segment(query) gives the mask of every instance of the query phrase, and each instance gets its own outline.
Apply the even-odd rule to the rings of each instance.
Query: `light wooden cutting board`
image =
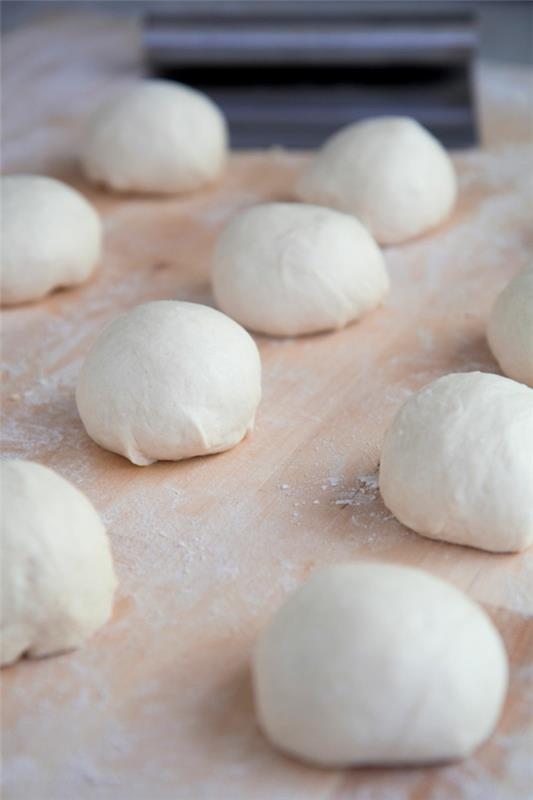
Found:
[[[385,427],[403,401],[418,387],[450,371],[498,371],[484,338],[486,315],[500,288],[531,259],[531,75],[487,66],[480,75],[485,148],[454,157],[460,180],[460,201],[450,222],[425,238],[385,251],[393,287],[382,309],[340,332],[297,339],[257,338],[263,362],[263,397],[254,434],[234,450],[217,456],[140,468],[99,448],[87,438],[75,409],[74,387],[82,358],[106,322],[141,301],[177,297],[211,304],[208,274],[213,240],[234,211],[264,199],[288,199],[306,156],[280,150],[234,155],[222,183],[186,199],[118,198],[96,190],[82,181],[74,160],[80,124],[88,110],[139,71],[136,25],[70,16],[11,34],[4,43],[4,170],[55,174],[81,189],[99,207],[105,226],[104,257],[94,281],[79,289],[57,293],[44,302],[2,312],[3,456],[30,458],[53,467],[87,493],[107,523],[120,582],[112,621],[78,652],[37,662],[23,661],[3,672],[3,796],[26,800],[112,799],[293,800],[525,800],[533,795],[533,621],[533,553],[504,557],[426,540],[402,527],[383,506],[376,484],[379,451]],[[316,567],[354,558],[414,564],[450,580],[484,605],[504,636],[511,663],[511,686],[503,717],[491,741],[463,764],[416,769],[328,771],[302,766],[273,751],[258,732],[253,713],[248,663],[255,636],[285,596]]]

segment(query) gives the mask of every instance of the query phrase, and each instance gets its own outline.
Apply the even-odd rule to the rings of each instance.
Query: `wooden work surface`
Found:
[[[75,409],[74,388],[81,361],[103,326],[121,312],[145,300],[175,297],[211,303],[208,277],[211,248],[218,231],[235,210],[265,199],[286,199],[306,156],[280,151],[233,155],[224,180],[213,189],[183,199],[119,198],[95,190],[82,180],[75,163],[76,138],[84,115],[102,98],[139,71],[136,25],[64,18],[11,34],[4,44],[4,170],[39,171],[61,177],[82,190],[99,207],[105,226],[104,256],[98,274],[87,286],[3,312],[4,456],[33,459],[53,467],[88,494],[108,526],[120,584],[112,621],[79,651],[40,661],[22,661],[3,672],[3,796],[23,800],[220,800],[513,800],[532,797],[533,607],[533,554],[501,556],[426,540],[405,529],[386,510],[375,487],[380,445],[386,424],[411,391],[450,371],[498,370],[484,339],[486,315],[500,288],[531,259],[531,206],[527,183],[531,173],[531,77],[521,71],[487,66],[478,74],[485,148],[455,156],[461,195],[452,220],[432,235],[385,252],[393,287],[383,307],[359,323],[337,333],[294,339],[256,338],[262,355],[264,393],[254,434],[235,449],[220,455],[141,468],[99,448],[87,438]],[[273,751],[260,734],[254,720],[248,663],[255,636],[284,598],[315,568],[353,558],[413,564],[450,580],[484,605],[503,634],[511,661],[511,687],[503,716],[492,739],[465,763],[418,769],[327,771],[303,766]]]

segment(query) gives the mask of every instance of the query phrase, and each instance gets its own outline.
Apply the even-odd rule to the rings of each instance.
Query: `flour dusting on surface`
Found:
[[[263,396],[254,433],[231,452],[187,462],[138,467],[98,447],[87,436],[76,411],[74,391],[82,359],[104,326],[118,314],[146,300],[176,297],[210,303],[209,266],[216,233],[234,211],[262,200],[287,199],[306,156],[281,150],[233,156],[222,185],[188,198],[123,198],[107,195],[82,182],[73,160],[81,120],[101,98],[129,82],[138,69],[136,28],[89,19],[79,37],[72,19],[54,29],[51,48],[32,81],[9,79],[6,100],[20,111],[7,120],[5,159],[8,170],[48,171],[71,182],[97,204],[105,225],[104,259],[92,282],[76,290],[56,293],[45,302],[3,312],[3,455],[45,462],[86,491],[108,528],[120,583],[112,621],[79,651],[38,662],[24,662],[4,671],[3,784],[9,797],[110,800],[182,797],[241,800],[412,800],[527,800],[532,782],[527,713],[533,698],[531,656],[522,649],[519,625],[533,612],[533,561],[530,555],[503,557],[424,539],[404,528],[383,505],[378,486],[379,451],[385,429],[403,401],[421,386],[448,371],[497,370],[484,338],[484,320],[499,289],[530,259],[529,144],[492,141],[491,148],[456,155],[461,197],[453,220],[427,237],[385,251],[393,288],[382,308],[339,332],[295,339],[257,338],[263,363]],[[485,604],[504,633],[512,660],[510,701],[494,739],[466,763],[430,769],[338,772],[312,769],[275,753],[258,731],[253,711],[248,660],[258,631],[282,601],[316,569],[353,558],[412,563],[448,579]],[[525,111],[525,81],[510,84],[494,71],[494,82],[482,83],[500,110],[508,100],[512,120]],[[47,29],[44,25],[8,42],[12,57],[39,52]],[[31,93],[22,107],[16,102],[23,89]]]

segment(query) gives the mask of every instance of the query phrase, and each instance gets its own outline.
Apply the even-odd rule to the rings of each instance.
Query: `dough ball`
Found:
[[[386,433],[381,454],[379,486],[385,504],[402,523],[426,537],[498,552],[518,552],[533,543],[533,390],[501,376],[472,372],[445,376],[434,381],[409,398],[397,414]]]
[[[253,427],[255,414],[261,395],[261,370],[259,353],[253,340],[243,328],[219,311],[195,303],[172,301],[155,301],[138,306],[118,318],[103,331],[83,363],[76,392],[78,410],[89,436],[102,447],[125,456],[136,465],[148,465],[157,460],[175,460],[224,451],[238,444]]]
[[[2,489],[1,537],[2,543],[1,664],[10,664],[22,656],[41,657],[77,647],[107,621],[111,614],[116,580],[106,531],[97,513],[87,498],[69,482],[50,469],[36,463],[25,461],[2,461],[0,469]]]
[[[234,217],[220,237],[215,248],[212,279],[215,298],[221,309],[245,326],[256,331],[276,335],[298,335],[342,327],[378,305],[390,285],[381,252],[364,227],[354,218],[336,211],[309,205],[284,203],[269,203],[250,208]]]
[[[206,95],[180,84],[156,80],[141,82],[98,110],[89,121],[82,144],[81,155],[82,167],[88,178],[105,185],[116,191],[166,193],[182,193],[192,191],[215,180],[222,171],[227,155],[227,134],[225,121],[220,111]]]
[[[533,267],[529,267],[512,280],[499,296],[492,310],[488,323],[487,336],[490,347],[502,370],[509,377],[533,387]]]
[[[287,753],[319,765],[331,767],[380,764],[387,765],[442,761],[467,756],[491,733],[499,717],[507,686],[507,659],[500,636],[483,610],[453,586],[417,569],[385,564],[360,563],[337,565],[316,573],[287,600],[261,635],[256,648],[253,669],[256,706],[261,727],[271,741]]]
[[[354,215],[365,224],[376,240],[383,244],[397,244],[418,236],[439,224],[448,217],[456,201],[457,184],[453,165],[447,153],[436,139],[413,119],[400,117],[383,117],[352,124],[340,130],[327,141],[303,174],[297,186],[298,196],[305,201],[333,207]]]
[[[40,299],[55,289],[83,283],[93,272],[100,256],[101,244],[101,224],[98,214],[82,195],[67,185],[48,177],[28,175],[5,176],[0,179],[2,202],[0,293],[3,305],[15,304]]]

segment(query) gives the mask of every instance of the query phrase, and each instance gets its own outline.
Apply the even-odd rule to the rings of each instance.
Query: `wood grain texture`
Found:
[[[533,785],[531,760],[533,684],[533,554],[500,556],[422,539],[396,522],[382,504],[375,484],[383,429],[404,399],[416,388],[449,371],[498,370],[483,337],[487,313],[499,289],[531,259],[530,194],[530,74],[487,66],[479,72],[485,149],[456,155],[461,194],[453,219],[429,236],[385,252],[393,287],[382,309],[340,332],[295,339],[256,337],[262,355],[264,395],[254,434],[233,450],[216,456],[141,468],[99,448],[87,438],[76,411],[73,393],[82,358],[106,322],[141,301],[172,297],[212,303],[208,280],[211,249],[218,231],[235,210],[266,198],[288,199],[306,156],[278,151],[234,155],[221,183],[187,198],[116,197],[85,184],[74,161],[83,116],[99,101],[140,71],[136,26],[71,16],[12,33],[4,43],[4,171],[44,172],[67,180],[97,204],[105,225],[104,257],[94,280],[78,289],[56,293],[44,302],[2,312],[3,456],[31,458],[53,467],[87,493],[107,523],[120,582],[113,620],[80,651],[37,662],[23,661],[3,672],[3,796],[28,800],[96,799],[314,800],[527,800]],[[511,688],[503,717],[492,739],[465,763],[416,769],[329,771],[305,767],[274,752],[258,732],[253,714],[248,663],[254,637],[284,597],[316,567],[349,559],[372,559],[417,565],[450,580],[484,605],[504,636],[511,663]]]

